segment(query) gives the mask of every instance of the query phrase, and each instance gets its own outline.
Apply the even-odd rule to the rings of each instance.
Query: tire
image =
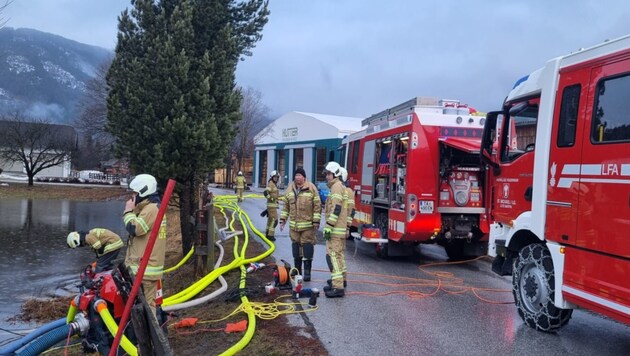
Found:
[[[376,249],[376,254],[381,258],[385,259],[389,258],[388,243],[379,243],[375,245]]]
[[[450,260],[457,261],[464,260],[465,256],[464,251],[464,247],[465,241],[461,239],[452,239],[454,240],[448,241],[444,244],[444,248],[446,253]]]
[[[555,279],[552,259],[549,250],[542,244],[530,244],[522,249],[514,263],[513,274],[513,294],[519,314],[525,323],[536,330],[547,332],[555,332],[569,322],[573,309],[559,309],[553,303],[555,292]]]

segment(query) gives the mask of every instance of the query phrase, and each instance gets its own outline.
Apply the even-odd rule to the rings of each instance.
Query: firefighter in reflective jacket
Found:
[[[275,241],[275,229],[278,223],[278,211],[279,191],[277,187],[277,183],[279,178],[279,173],[275,170],[273,170],[270,175],[270,179],[269,180],[266,188],[263,194],[267,200],[266,213],[263,213],[267,216],[266,235],[267,239],[271,241]]]
[[[304,270],[303,281],[310,281],[311,277],[311,273],[312,261],[314,253],[314,246],[316,242],[315,231],[319,229],[321,214],[321,202],[318,190],[313,183],[306,181],[306,175],[305,171],[302,167],[298,167],[295,171],[294,180],[287,188],[283,199],[284,201],[280,219],[280,229],[282,232],[288,218],[289,222],[289,234],[292,241],[292,251],[294,259],[295,268],[302,274],[302,262],[304,262]]]
[[[238,173],[234,183],[236,184],[237,201],[242,203],[243,199],[243,192],[245,188],[246,183],[245,178],[243,175],[242,171],[238,171]]]
[[[96,273],[112,269],[113,265],[112,261],[116,259],[121,249],[124,245],[120,237],[120,236],[109,230],[101,228],[95,228],[88,231],[74,231],[69,233],[67,237],[67,245],[71,248],[75,248],[81,246],[89,246],[95,251],[97,259],[96,263],[96,267],[94,271]]]
[[[153,176],[146,174],[140,174],[129,183],[129,187],[133,192],[133,197],[126,202],[123,218],[126,229],[129,235],[125,264],[129,269],[132,275],[136,275],[142,258],[149,241],[150,234],[154,226],[159,210],[160,198],[157,192],[157,182]],[[156,315],[156,305],[161,305],[161,280],[164,266],[166,242],[166,220],[163,218],[143,278],[142,283],[146,299],[154,315]]]
[[[355,213],[354,190],[347,185],[349,185],[348,178],[348,174],[347,170],[343,167],[341,167],[341,178],[343,182],[345,189],[345,208],[347,216],[347,220],[346,239],[350,239],[350,231]],[[345,262],[342,270],[343,276],[343,284],[345,289],[347,283],[347,274]],[[344,242],[343,246],[345,251],[346,244]]]
[[[326,224],[324,228],[323,234],[326,241],[327,261],[332,272],[331,277],[331,286],[325,286],[324,291],[327,298],[342,297],[345,295],[343,282],[344,280],[343,271],[346,271],[344,253],[346,240],[347,220],[347,215],[346,206],[347,200],[346,191],[341,181],[341,167],[338,163],[331,161],[326,166],[324,170],[330,191],[325,203],[325,218]]]

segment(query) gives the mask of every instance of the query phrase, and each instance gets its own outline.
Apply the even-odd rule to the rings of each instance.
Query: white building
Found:
[[[276,170],[280,171],[280,187],[285,187],[293,178],[293,172],[298,167],[303,167],[310,182],[326,181],[321,173],[326,163],[330,161],[340,162],[344,154],[341,144],[342,138],[351,133],[361,130],[361,118],[337,116],[293,111],[282,115],[259,133],[255,138],[254,168],[253,187],[265,187],[271,171]]]

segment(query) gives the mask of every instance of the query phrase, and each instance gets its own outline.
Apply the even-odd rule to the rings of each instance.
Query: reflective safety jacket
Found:
[[[281,222],[289,219],[289,229],[296,231],[304,231],[309,229],[313,229],[313,224],[319,224],[321,219],[321,202],[318,190],[315,185],[310,182],[306,181],[299,189],[293,181],[286,190],[284,197],[284,203],[280,218]]]
[[[264,194],[267,200],[267,208],[277,209],[279,205],[278,202],[279,195],[279,191],[276,185],[273,180],[269,180],[269,181]]]
[[[245,187],[245,177],[243,176],[237,176],[235,180],[236,187],[242,189],[246,188]]]
[[[130,212],[126,212],[123,218],[126,229],[129,234],[128,246],[125,261],[125,265],[130,269],[131,273],[136,274],[140,265],[140,261],[144,253],[149,241],[150,234],[156,220],[159,208],[160,200],[157,195],[153,195],[142,201]],[[145,271],[143,279],[148,280],[157,280],[161,279],[163,273],[165,256],[166,242],[166,217],[163,218],[156,240]]]
[[[92,248],[95,252],[97,257],[99,257],[110,252],[117,250],[123,247],[124,245],[119,235],[109,230],[101,228],[95,228],[86,233],[82,232],[85,234],[85,243]]]
[[[350,228],[355,214],[355,210],[354,191],[353,189],[349,187],[345,187],[346,195],[347,198],[346,203],[347,224],[347,228]]]
[[[333,228],[332,229],[331,237],[346,238],[347,220],[347,197],[346,188],[338,178],[334,178],[328,185],[330,192],[326,200],[325,209],[325,218],[327,227]]]

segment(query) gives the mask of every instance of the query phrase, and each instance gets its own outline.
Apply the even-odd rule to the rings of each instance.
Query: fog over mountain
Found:
[[[94,76],[99,65],[113,55],[111,51],[95,46],[83,44],[60,36],[31,29],[5,27],[0,29],[0,114],[11,114],[17,111],[28,116],[48,119],[56,123],[70,123],[78,113],[77,103],[85,92],[86,84]]]

